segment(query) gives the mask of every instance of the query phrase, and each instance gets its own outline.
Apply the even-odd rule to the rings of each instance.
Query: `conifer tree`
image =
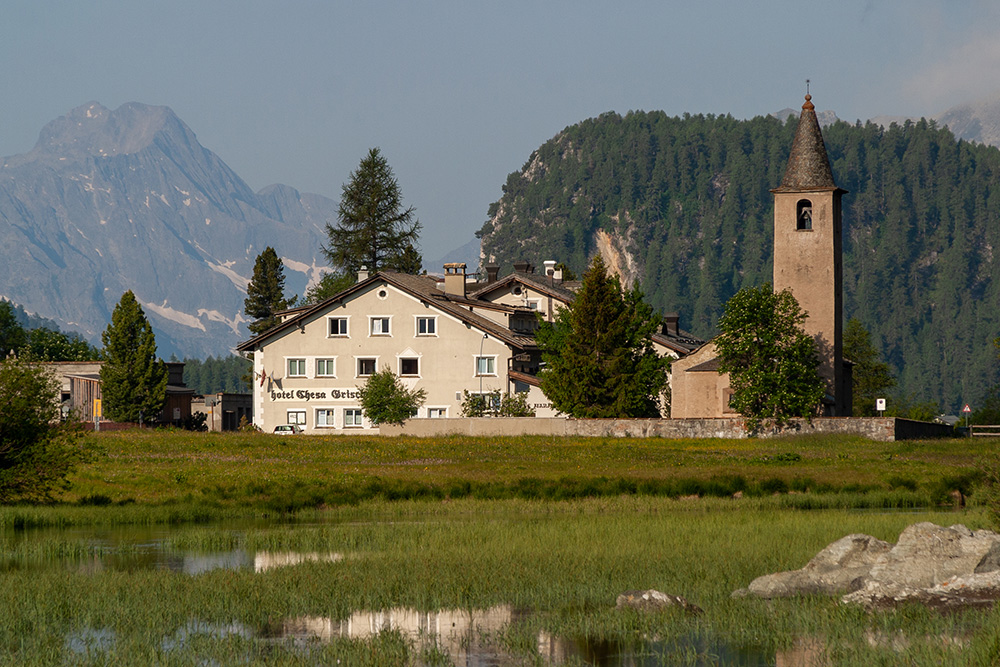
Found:
[[[414,207],[403,208],[401,190],[387,161],[377,148],[372,148],[356,170],[351,173],[349,182],[343,185],[336,226],[327,223],[328,245],[322,249],[334,269],[352,275],[364,266],[372,273],[385,269],[417,274],[421,267],[421,258],[416,246],[421,226],[414,218]]]
[[[731,406],[745,418],[749,432],[755,432],[762,426],[783,427],[792,417],[810,417],[818,411],[826,387],[818,372],[819,361],[815,341],[801,328],[806,316],[789,289],[775,294],[770,283],[758,287],[747,287],[736,293],[726,304],[724,313],[719,322],[720,334],[715,340],[719,361],[719,373],[729,373],[732,392]]]
[[[886,392],[896,386],[896,380],[891,371],[889,365],[880,360],[878,351],[871,342],[870,334],[859,320],[853,318],[848,321],[843,338],[843,357],[854,363],[852,373],[852,387],[853,415],[858,416],[875,416],[876,398],[886,398]]]
[[[111,322],[102,335],[104,363],[100,372],[102,384],[103,414],[115,422],[135,422],[156,419],[161,411],[166,400],[167,368],[163,361],[157,359],[155,338],[152,328],[134,295],[130,290],[124,293],[113,312]]]
[[[17,319],[14,308],[10,302],[4,300],[0,300],[0,357],[4,357],[12,352],[16,353],[26,343],[26,334],[24,330]]]
[[[638,287],[624,292],[617,276],[609,275],[601,256],[597,255],[583,277],[582,287],[572,304],[559,311],[553,324],[542,323],[536,335],[546,366],[540,374],[541,388],[559,412],[575,417],[594,418],[660,417],[660,404],[666,385],[669,360],[658,355],[652,347],[651,338],[660,321],[643,299]]]
[[[284,295],[284,279],[283,264],[273,247],[268,246],[256,259],[252,278],[247,287],[247,295],[244,305],[246,315],[253,320],[247,327],[254,334],[258,334],[276,325],[279,321],[275,314],[293,305],[296,298],[286,299]]]

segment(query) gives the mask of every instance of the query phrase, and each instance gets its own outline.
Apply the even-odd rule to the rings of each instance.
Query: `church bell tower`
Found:
[[[807,315],[803,328],[816,342],[820,360],[819,373],[828,383],[823,414],[829,416],[849,416],[851,412],[851,372],[845,369],[842,352],[843,309],[842,296],[842,238],[841,197],[846,192],[835,185],[811,95],[806,94],[786,170],[780,186],[772,191],[774,202],[773,286],[775,291],[789,289]]]

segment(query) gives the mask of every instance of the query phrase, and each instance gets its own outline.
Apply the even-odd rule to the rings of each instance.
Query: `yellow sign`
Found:
[[[102,399],[94,399],[93,404],[93,411],[94,417],[103,417],[102,410]]]

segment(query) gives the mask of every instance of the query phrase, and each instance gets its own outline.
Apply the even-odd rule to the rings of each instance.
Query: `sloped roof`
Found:
[[[566,303],[572,302],[581,284],[579,281],[553,282],[550,285],[549,278],[530,273],[516,271],[494,282],[482,284],[473,289],[469,296],[475,299],[501,288],[506,288],[515,283],[521,283],[540,293],[556,298]]]
[[[673,351],[685,356],[695,350],[703,344],[703,341],[684,331],[680,331],[676,334],[664,333],[660,332],[653,334],[652,338],[653,342],[663,346]]]
[[[785,173],[780,186],[774,192],[803,190],[804,191],[838,189],[834,181],[827,153],[811,96],[807,94],[803,105]]]
[[[485,333],[503,342],[519,349],[532,349],[536,347],[534,337],[516,334],[499,323],[475,313],[470,308],[484,308],[504,312],[517,312],[518,308],[450,295],[437,288],[437,282],[433,277],[405,274],[388,271],[382,271],[307,309],[250,339],[239,344],[236,349],[240,351],[251,351],[259,344],[298,326],[301,322],[327,310],[355,294],[366,290],[378,283],[385,282]]]

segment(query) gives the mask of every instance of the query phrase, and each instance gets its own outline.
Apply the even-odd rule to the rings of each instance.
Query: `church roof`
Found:
[[[836,188],[820,128],[814,106],[811,101],[811,95],[807,94],[803,105],[785,173],[780,186],[776,191],[819,190]]]

